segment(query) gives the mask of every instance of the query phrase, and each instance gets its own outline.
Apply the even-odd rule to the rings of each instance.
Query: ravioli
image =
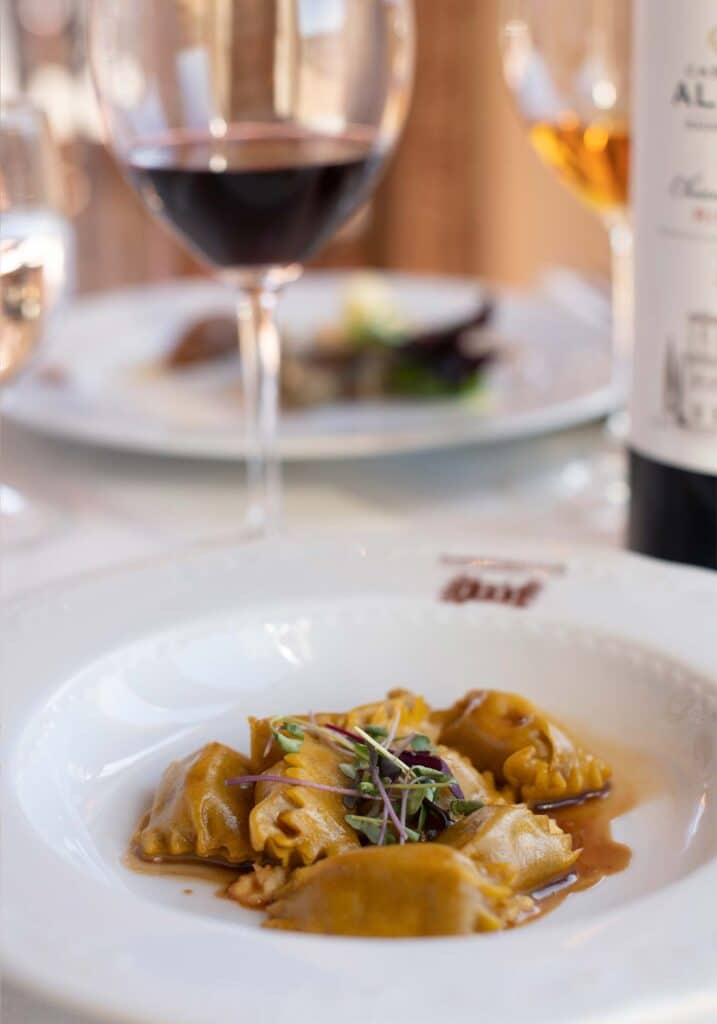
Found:
[[[515,788],[519,799],[530,805],[573,799],[602,790],[610,779],[611,771],[604,762],[578,745],[542,711],[520,696],[496,691],[483,690],[471,692],[446,713],[440,735],[440,742],[454,748],[469,758],[478,769],[491,771],[499,783],[506,783]]]
[[[414,694],[407,690],[397,689],[389,692],[384,700],[358,706],[345,713],[320,713],[312,715],[312,721],[318,725],[333,725],[350,731],[358,727],[375,726],[390,730],[395,724],[397,735],[419,732],[435,738],[438,729],[431,720],[431,710],[423,697]],[[281,751],[272,732],[272,722],[281,724],[281,716],[277,718],[249,719],[251,742],[251,760],[255,772],[264,772],[281,757]],[[296,722],[308,722],[309,718],[305,715],[290,716]]]
[[[247,774],[250,762],[243,756],[221,743],[211,743],[184,759],[170,764],[162,777],[146,821],[137,833],[136,844],[143,857],[153,860],[199,858],[237,864],[253,860],[255,856],[249,837],[249,817],[254,801],[252,789],[225,785],[228,779]]]
[[[363,728],[367,725],[391,729],[396,724],[396,735],[414,732],[420,732],[429,735],[436,731],[430,721],[431,710],[423,697],[417,695],[407,690],[397,689],[389,692],[385,700],[356,707],[347,713],[340,724],[349,731],[358,726]]]
[[[476,800],[489,805],[505,803],[505,799],[497,789],[491,771],[479,772],[473,765],[470,760],[448,747],[438,744],[437,753],[447,765],[461,790],[466,800]]]
[[[567,875],[581,853],[574,850],[571,837],[546,815],[535,815],[525,805],[505,806],[484,807],[452,825],[439,836],[437,842],[458,850],[519,892],[531,892]]]
[[[281,725],[283,719],[280,717],[258,719],[253,717],[249,717],[251,761],[254,771],[258,773],[266,771],[282,759],[282,751],[274,735],[273,726]],[[330,725],[343,726],[346,716],[338,713],[321,713],[310,716],[302,715],[286,716],[296,723],[308,723],[311,719],[315,724],[323,726]]]
[[[403,937],[458,935],[500,930],[531,915],[535,908],[531,898],[515,895],[509,887],[497,882],[461,853],[448,847],[430,843],[402,846],[370,847],[327,860],[297,872],[268,908],[267,926],[286,930],[344,936]]]
[[[305,787],[260,780],[256,785],[256,803],[250,815],[250,834],[253,848],[281,866],[309,865],[324,857],[331,856],[359,847],[358,834],[344,821],[347,812],[341,795]],[[327,745],[306,734],[298,752],[288,754],[266,774],[337,787],[345,786],[346,780],[339,768],[343,756]]]
[[[593,813],[591,805],[564,816],[562,807],[606,792],[611,769],[572,739],[561,726],[523,697],[491,690],[474,690],[447,710],[432,710],[422,696],[396,689],[385,698],[343,712],[250,718],[251,759],[217,742],[167,767],[149,812],[133,839],[138,853],[152,861],[208,861],[232,868],[226,895],[248,909],[267,911],[266,927],[330,935],[385,937],[464,935],[512,928],[550,909],[556,901],[540,901],[541,890],[579,874],[581,890],[615,871],[615,847],[609,835],[609,819],[620,803],[598,800],[597,829],[583,827]],[[563,832],[554,817],[574,834]]]

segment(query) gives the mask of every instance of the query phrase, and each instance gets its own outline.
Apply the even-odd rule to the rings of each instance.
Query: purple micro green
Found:
[[[421,752],[405,752],[403,756],[406,763],[412,768],[417,766],[429,768],[442,773],[449,777],[454,779],[451,785],[451,790],[457,799],[465,799],[465,796],[461,788],[455,779],[451,770],[446,761],[438,755]]]
[[[394,749],[394,753],[400,757],[405,750],[409,749],[417,733],[415,731],[403,738],[399,739],[398,745]]]
[[[358,736],[351,732],[333,724],[328,724],[325,728],[343,737],[348,739],[354,744],[363,742]]]
[[[452,790],[455,784],[453,777],[446,781],[437,781],[427,776],[417,777],[414,776],[409,783],[390,783],[386,788],[390,791],[399,791],[407,790],[410,792],[420,785],[424,785],[439,790],[448,789]]]
[[[401,795],[400,816],[400,821],[403,828],[405,829],[406,825],[407,808],[408,800],[408,790],[404,789]]]
[[[373,764],[370,770],[374,783],[384,802],[384,806],[387,811],[393,825],[396,828],[400,844],[405,843],[407,837],[405,828],[402,824],[385,789],[377,768]]]
[[[279,775],[265,774],[239,776],[225,781],[227,785],[246,786],[260,782],[265,782],[283,784],[307,788],[339,795],[356,797],[358,795],[355,789],[339,787]]]
[[[388,811],[387,806],[384,802],[383,810],[381,832],[380,830],[378,845],[383,846],[385,842],[386,835],[389,817],[388,816]]]

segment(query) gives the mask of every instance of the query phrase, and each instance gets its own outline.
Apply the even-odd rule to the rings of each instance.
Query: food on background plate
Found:
[[[179,340],[171,349],[165,358],[165,365],[171,369],[178,370],[238,355],[237,319],[220,314],[212,314],[192,322],[184,331]]]
[[[492,321],[492,304],[477,298],[475,311],[461,321],[430,329],[411,322],[399,307],[390,285],[379,274],[357,274],[348,281],[340,321],[324,326],[312,339],[296,339],[284,348],[281,383],[282,403],[287,407],[303,407],[339,401],[389,397],[435,398],[456,396],[473,391],[480,384],[486,365],[495,358],[495,346],[479,333]],[[165,366],[174,371],[236,355],[238,349],[235,319],[213,314],[191,324],[165,357]]]
[[[159,865],[183,859],[223,865],[234,874],[225,892],[245,907],[266,910],[266,927],[322,934],[385,937],[452,935],[501,930],[528,922],[550,907],[554,894],[580,890],[627,863],[628,856],[609,856],[601,873],[591,852],[589,876],[580,881],[581,849],[559,815],[566,807],[598,815],[610,801],[610,768],[576,742],[551,718],[522,697],[490,690],[473,691],[447,711],[432,710],[421,696],[399,689],[383,700],[338,713],[251,719],[251,754],[248,758],[217,742],[167,767],[151,807],[134,836],[134,853]],[[613,846],[608,825],[599,839],[608,853]],[[583,820],[578,835],[591,835]]]

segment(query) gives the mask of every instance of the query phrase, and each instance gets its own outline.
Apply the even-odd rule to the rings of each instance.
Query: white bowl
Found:
[[[131,1020],[197,1024],[225,1020],[353,1021],[404,1016],[417,1020],[528,1022],[687,1022],[716,1020],[717,784],[717,576],[604,553],[553,551],[570,566],[566,575],[552,580],[530,610],[441,603],[436,596],[452,573],[440,562],[441,551],[470,551],[476,540],[451,535],[444,545],[377,536],[362,546],[339,541],[290,543],[211,552],[88,581],[19,603],[6,616],[6,678],[13,689],[6,724],[3,943],[6,968],[18,981],[61,1000]],[[638,792],[638,805],[615,823],[615,837],[631,846],[634,860],[625,872],[570,898],[552,915],[522,930],[491,937],[393,942],[312,937],[261,930],[261,917],[217,898],[207,883],[131,873],[122,863],[129,836],[165,764],[213,738],[246,749],[246,715],[342,708],[377,697],[396,685],[413,688],[441,707],[477,685],[524,693],[584,733]],[[482,539],[480,552],[503,553],[504,545]]]

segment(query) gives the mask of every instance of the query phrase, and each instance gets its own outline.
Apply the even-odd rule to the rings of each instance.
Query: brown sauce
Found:
[[[612,835],[612,821],[636,805],[623,787],[618,785],[599,796],[549,812],[549,816],[566,832],[571,835],[574,849],[582,849],[581,853],[569,876],[551,883],[533,894],[537,904],[540,917],[555,909],[570,895],[584,891],[597,885],[607,877],[625,870],[631,862],[632,852],[629,847],[616,841]]]
[[[140,854],[134,843],[122,859],[123,866],[136,873],[164,877],[170,876],[185,879],[194,879],[220,885],[223,892],[243,871],[242,866],[225,864],[201,859],[153,860],[149,860]]]
[[[610,876],[627,870],[632,858],[630,847],[616,841],[612,834],[612,822],[654,796],[662,789],[660,770],[648,757],[598,739],[587,738],[591,749],[597,749],[613,767],[613,780],[607,789],[593,798],[542,806],[552,819],[572,837],[574,849],[580,848],[582,852],[569,876],[551,883],[543,889],[533,894],[538,906],[539,917],[545,915],[558,907],[568,896],[594,887]],[[585,740],[585,730],[575,730]]]

